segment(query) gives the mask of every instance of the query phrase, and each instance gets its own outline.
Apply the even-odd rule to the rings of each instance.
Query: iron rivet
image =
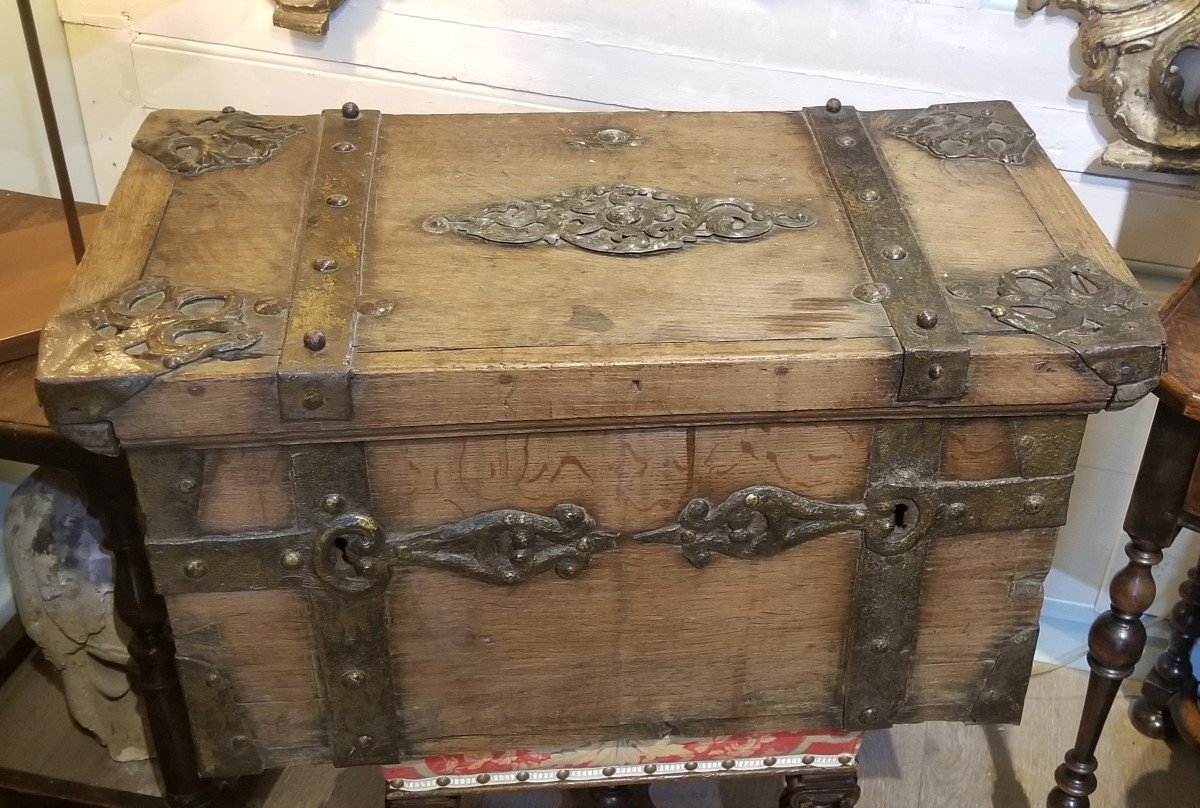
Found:
[[[341,110],[343,117],[347,119],[354,119],[358,118],[360,111],[358,105],[353,102],[347,102],[342,106]]]
[[[230,114],[236,112],[235,107],[231,106],[225,106],[222,110],[222,114]]]
[[[690,544],[694,542],[696,538],[696,536],[694,532],[687,530],[681,530],[679,533],[679,537],[681,544]]]
[[[1046,503],[1044,496],[1037,494],[1033,494],[1026,498],[1023,505],[1023,510],[1028,514],[1035,514],[1042,511]]]
[[[890,294],[890,290],[885,284],[872,282],[867,282],[856,285],[851,291],[852,295],[858,300],[865,303],[879,303],[887,299]]]
[[[508,571],[504,573],[503,578],[505,582],[510,584],[515,583],[519,581],[519,577],[517,573],[513,571]]]
[[[989,308],[993,316],[997,318],[1002,318],[1008,315],[1007,309],[1003,306],[996,305]]]
[[[967,507],[965,503],[959,502],[953,502],[948,505],[946,511],[946,517],[954,521],[961,518],[967,513]]]
[[[195,579],[203,578],[208,572],[206,563],[198,559],[187,562],[184,569],[185,574],[188,578]]]
[[[615,767],[610,766],[606,767],[602,770],[602,774],[607,777],[610,777],[614,775],[616,771]]]
[[[178,492],[186,494],[191,492],[196,488],[196,483],[194,479],[189,477],[186,477],[179,480],[176,485]]]
[[[249,332],[241,331],[243,332],[237,332],[235,336],[237,340],[242,342],[250,340],[252,337]]]
[[[874,708],[867,708],[860,713],[859,718],[862,723],[866,724],[870,724],[875,722],[878,716],[878,711]]]
[[[270,297],[264,297],[256,301],[253,307],[254,311],[261,315],[275,315],[279,314],[286,308],[286,304],[282,303],[279,299]]]
[[[872,641],[871,646],[872,650],[878,653],[885,653],[891,648],[888,640],[884,638],[878,638]]]
[[[215,672],[208,675],[205,680],[206,685],[213,688],[218,687],[221,683],[221,676]]]
[[[560,780],[567,780],[570,776],[569,770],[563,769],[556,772],[556,778]]]
[[[332,148],[334,151],[343,153],[355,150],[355,146],[351,143],[346,141],[341,141],[334,144]]]
[[[320,351],[326,346],[326,338],[324,333],[316,328],[307,332],[303,338],[303,343],[306,348],[311,351]]]
[[[362,734],[356,739],[358,748],[365,749],[369,749],[374,745],[375,741],[373,736],[366,734]]]
[[[643,768],[644,773],[649,774],[654,774],[657,770],[657,766],[654,764],[646,764]]]
[[[838,760],[840,764],[846,766],[850,765],[853,761],[853,756],[844,754],[839,756]]]
[[[484,773],[477,775],[476,780],[477,783],[484,784],[488,783],[491,779],[489,774]]]
[[[684,768],[689,771],[694,771],[699,765],[694,761],[689,761],[684,764]]]
[[[445,787],[449,785],[451,781],[449,777],[443,776],[437,777],[436,784],[440,787]]]
[[[107,349],[107,345],[103,343],[98,343],[93,346],[93,351],[97,353],[104,353]]]
[[[941,378],[944,374],[944,368],[940,364],[934,363],[929,366],[928,371],[928,375],[931,380],[936,380]]]
[[[282,552],[280,562],[282,567],[289,570],[294,570],[299,568],[302,564],[303,559],[301,553],[293,548]]]
[[[366,675],[362,670],[356,669],[352,669],[344,672],[341,677],[342,684],[348,688],[359,688],[365,683]]]
[[[247,747],[251,741],[246,735],[238,735],[232,737],[230,741],[232,747],[236,749],[241,749]]]
[[[324,273],[333,272],[339,268],[339,264],[337,260],[331,257],[320,257],[312,261],[311,265],[313,270]]]
[[[981,287],[977,284],[969,282],[955,282],[947,285],[947,290],[953,296],[960,299],[971,299],[976,297],[982,292]]]
[[[917,315],[917,325],[923,329],[932,329],[936,327],[939,321],[938,315],[934,312],[929,310],[924,310]]]
[[[840,112],[842,108],[842,102],[837,98],[830,98],[825,105],[826,111],[832,114],[836,114]]]
[[[528,780],[530,776],[527,771],[519,771],[516,775],[516,780],[520,782],[524,782]]]
[[[1019,440],[1019,445],[1024,449],[1028,449],[1033,448],[1036,444],[1036,439],[1031,435],[1022,435]]]
[[[325,199],[328,206],[339,208],[346,207],[349,203],[349,197],[343,194],[332,194]]]
[[[883,249],[883,256],[889,260],[901,260],[907,257],[907,251],[901,246],[897,245],[893,245]]]
[[[341,495],[337,493],[332,493],[324,496],[322,502],[322,507],[325,512],[331,514],[338,514],[345,508],[345,498]]]
[[[880,195],[878,191],[874,189],[866,189],[858,193],[858,196],[861,201],[870,203],[878,201],[880,199]]]
[[[746,506],[753,507],[759,504],[759,498],[757,494],[753,493],[750,493],[745,496],[744,501]]]
[[[726,769],[733,769],[736,765],[734,760],[730,759],[725,759],[727,760],[722,761],[722,767]]]
[[[850,519],[853,524],[863,524],[866,520],[868,515],[865,509],[861,508],[856,508],[851,514]]]
[[[812,755],[804,755],[801,759],[802,765],[812,765],[815,761],[815,757]]]
[[[777,758],[773,756],[768,756],[763,761],[763,765],[767,767],[771,767],[777,764]]]
[[[857,141],[853,136],[847,135],[843,135],[836,138],[836,143],[843,147],[851,147],[856,145]]]
[[[302,400],[302,406],[309,411],[321,408],[325,402],[324,396],[320,393],[315,391],[307,393]]]

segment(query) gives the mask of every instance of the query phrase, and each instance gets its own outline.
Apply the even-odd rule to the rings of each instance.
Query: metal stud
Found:
[[[318,272],[327,273],[336,271],[339,267],[338,261],[330,256],[316,258],[311,262],[312,269]]]
[[[445,787],[449,785],[451,781],[449,777],[441,776],[436,779],[436,784],[440,787]]]
[[[602,770],[602,774],[606,777],[610,777],[614,775],[616,771],[615,767],[610,766],[606,767]]]
[[[342,106],[341,110],[343,117],[347,119],[355,119],[359,117],[360,111],[358,105],[353,102],[347,102]]]
[[[860,713],[859,718],[860,721],[865,724],[871,724],[875,722],[878,717],[878,711],[874,708],[867,708]]]
[[[777,762],[777,758],[773,756],[770,756],[763,759],[763,765],[767,767],[771,767],[775,766]]]
[[[722,760],[722,767],[728,770],[733,769],[736,765],[734,760],[730,759]]]
[[[853,761],[853,756],[846,754],[844,754],[839,756],[838,760],[841,765],[846,766],[850,765]]]
[[[858,197],[863,202],[871,203],[879,201],[880,195],[878,191],[874,189],[865,189],[859,192]]]
[[[570,776],[570,771],[566,769],[561,769],[556,774],[556,778],[562,781],[567,780]]]
[[[194,580],[202,578],[206,575],[208,571],[207,566],[204,561],[198,559],[187,562],[184,569],[185,575],[189,578]]]
[[[1033,494],[1026,498],[1023,504],[1023,510],[1028,514],[1035,514],[1041,512],[1045,506],[1046,502],[1045,497],[1039,494]]]
[[[530,775],[527,771],[518,771],[515,776],[516,780],[520,782],[524,782],[529,779]]]
[[[837,98],[830,98],[825,105],[826,111],[832,114],[838,114],[842,109],[842,102]]]
[[[759,503],[759,498],[757,494],[753,493],[750,493],[745,496],[744,501],[746,506],[751,507],[756,507]]]
[[[812,765],[815,761],[815,757],[812,755],[804,755],[801,760],[803,765]]]
[[[366,734],[361,734],[356,740],[357,746],[362,749],[369,749],[374,745],[375,741],[373,736]]]
[[[336,142],[331,148],[336,152],[344,153],[354,151],[356,147],[352,143],[345,141]]]
[[[684,768],[689,771],[695,771],[698,767],[697,762],[693,761],[689,761],[684,764]]]
[[[884,249],[882,253],[885,258],[889,260],[901,260],[907,257],[907,251],[901,246],[895,244]]]
[[[213,688],[218,687],[221,683],[221,678],[220,674],[213,672],[208,675],[205,680],[205,684],[209,687]]]
[[[939,321],[938,315],[934,312],[930,310],[924,310],[917,315],[917,325],[923,329],[932,329],[936,327]]]
[[[934,363],[929,366],[927,373],[930,379],[935,380],[940,379],[944,374],[944,366]]]
[[[351,689],[355,689],[360,687],[366,682],[366,675],[361,669],[351,669],[344,672],[341,677],[341,681],[344,686]]]
[[[196,486],[196,481],[192,478],[188,477],[184,477],[177,482],[176,489],[181,493],[187,494],[193,491]]]
[[[326,342],[326,335],[321,331],[316,329],[312,329],[305,334],[303,338],[303,344],[308,350],[316,352],[324,349]]]
[[[654,764],[647,764],[643,767],[643,771],[647,774],[654,774],[657,770],[657,766]]]
[[[857,144],[857,140],[853,136],[847,135],[843,135],[836,138],[836,143],[843,147],[851,147]]]
[[[301,403],[304,408],[308,410],[317,410],[324,406],[325,402],[325,397],[320,393],[316,391],[311,391],[304,396]]]
[[[331,194],[326,199],[326,204],[330,206],[330,207],[341,208],[348,206],[349,202],[349,197],[343,194]]]
[[[230,741],[231,746],[236,749],[243,749],[249,746],[250,740],[246,735],[236,735],[231,738]]]
[[[476,782],[480,784],[485,784],[489,782],[491,778],[489,774],[483,773],[485,774],[479,774],[476,778]]]
[[[885,638],[878,638],[872,641],[871,646],[872,650],[877,653],[886,653],[890,648],[889,641]]]
[[[295,570],[300,568],[303,562],[302,554],[298,550],[292,549],[288,549],[281,554],[280,563],[283,568],[289,570]]]
[[[335,515],[341,512],[345,506],[345,499],[341,494],[335,493],[331,493],[324,496],[322,500],[322,508],[327,514]]]
[[[236,112],[236,108],[232,106],[226,106],[222,108],[222,114],[231,114]]]

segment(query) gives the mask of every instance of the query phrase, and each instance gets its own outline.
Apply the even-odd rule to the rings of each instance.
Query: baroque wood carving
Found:
[[[1035,12],[1053,4],[1059,9],[1078,11],[1084,15],[1080,35],[1083,58],[1090,71],[1079,81],[1082,90],[1100,94],[1108,117],[1126,142],[1111,143],[1103,154],[1104,163],[1118,167],[1174,173],[1200,173],[1200,102],[1188,96],[1178,61],[1184,50],[1200,48],[1200,0],[1028,0],[1028,7]]]

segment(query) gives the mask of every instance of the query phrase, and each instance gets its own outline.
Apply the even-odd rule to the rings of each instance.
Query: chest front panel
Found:
[[[867,727],[926,720],[1017,720],[1035,640],[1041,585],[1065,509],[1082,423],[1080,415],[946,421],[782,423],[450,437],[371,443],[355,447],[285,446],[188,452],[143,449],[132,456],[150,516],[150,553],[158,585],[167,594],[183,669],[206,672],[185,678],[194,717],[213,693],[204,676],[221,680],[241,724],[192,722],[213,773],[306,760],[381,761],[408,754],[576,743],[623,737],[781,730],[790,727]],[[381,553],[345,542],[321,543],[327,527],[353,517],[371,520]],[[313,466],[348,456],[361,458],[366,490],[351,490],[356,472],[338,472],[313,488]],[[384,583],[348,593],[345,581],[364,581],[363,557],[388,566]],[[343,722],[387,712],[386,737]],[[230,732],[252,738],[251,755],[229,756]],[[344,613],[363,614],[359,635],[345,638]]]

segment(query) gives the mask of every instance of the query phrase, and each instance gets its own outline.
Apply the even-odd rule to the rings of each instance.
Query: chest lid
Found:
[[[833,102],[797,113],[615,113],[392,116],[353,107],[302,117],[163,111],[149,116],[88,255],[42,342],[38,388],[50,420],[83,440],[141,443],[277,441],[302,436],[572,426],[607,423],[802,417],[806,414],[1094,409],[1131,403],[1154,386],[1161,364],[1162,332],[1125,267],[1035,142],[1033,132],[1008,102],[942,105],[920,110],[863,113]]]

